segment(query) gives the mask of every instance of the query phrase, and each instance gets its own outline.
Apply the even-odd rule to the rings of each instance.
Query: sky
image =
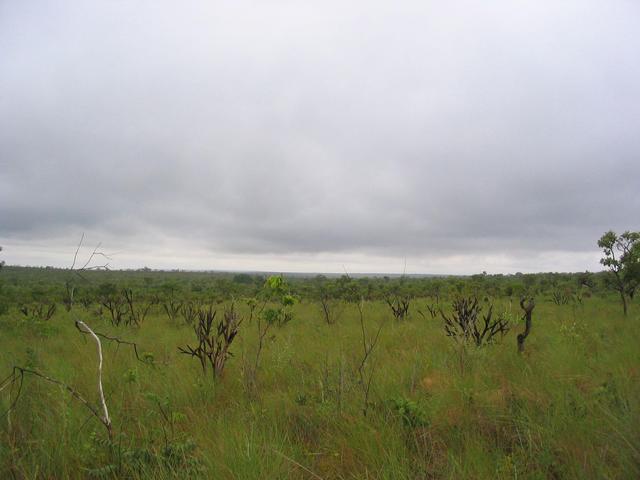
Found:
[[[597,240],[606,231],[640,230],[640,3],[636,0],[350,1],[72,1],[0,0],[0,243],[6,264],[69,266],[82,234],[84,259],[99,242],[112,268],[137,268],[461,274],[600,270]]]

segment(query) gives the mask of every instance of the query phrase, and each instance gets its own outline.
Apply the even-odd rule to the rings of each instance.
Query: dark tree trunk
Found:
[[[535,306],[534,298],[529,299],[525,306],[525,300],[523,296],[520,301],[520,307],[524,310],[525,328],[524,332],[517,335],[518,350],[521,354],[524,350],[524,345],[525,341],[529,334],[531,330],[531,322],[532,312]]]
[[[626,297],[624,291],[620,291],[621,301],[622,299],[624,315],[627,316],[628,307]]]

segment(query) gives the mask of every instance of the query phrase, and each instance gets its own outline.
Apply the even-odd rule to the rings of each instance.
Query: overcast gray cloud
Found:
[[[333,2],[268,1],[190,2],[27,2],[0,2],[0,243],[7,263],[68,264],[81,232],[120,254],[114,257],[114,266],[300,270],[400,271],[427,272],[578,270],[598,268],[597,238],[607,229],[638,229],[640,169],[640,2],[619,0],[505,1]]]

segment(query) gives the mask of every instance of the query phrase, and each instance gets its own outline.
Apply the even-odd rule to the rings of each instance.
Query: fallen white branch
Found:
[[[98,351],[98,357],[99,361],[98,366],[98,386],[100,401],[103,412],[102,421],[111,434],[111,421],[104,395],[102,383],[102,369],[103,359],[101,342],[99,338],[91,328],[82,321],[76,320],[75,325],[82,333],[87,333],[93,337],[96,342]]]

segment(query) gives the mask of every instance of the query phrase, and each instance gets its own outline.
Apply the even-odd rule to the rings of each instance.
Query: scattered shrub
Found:
[[[440,313],[444,321],[444,327],[446,334],[457,342],[472,343],[478,347],[495,341],[498,336],[502,337],[508,332],[510,328],[508,319],[500,313],[497,317],[493,317],[493,305],[490,304],[486,314],[481,316],[482,307],[479,303],[477,298],[461,298],[454,300],[452,304],[453,310],[452,314],[448,316],[440,309]]]

